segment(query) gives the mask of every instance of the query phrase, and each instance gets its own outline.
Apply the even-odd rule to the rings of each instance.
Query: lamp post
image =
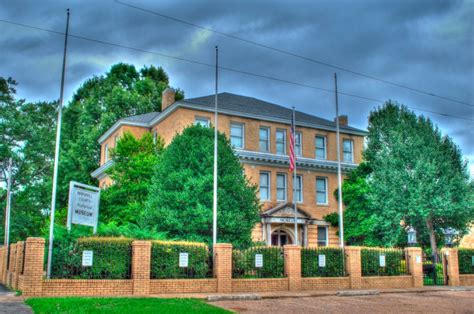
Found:
[[[409,246],[411,247],[415,246],[417,242],[416,235],[417,233],[415,229],[411,226],[410,226],[407,231],[407,233],[408,241],[407,241]]]
[[[457,234],[456,230],[450,227],[449,228],[443,229],[443,233],[445,237],[445,243],[447,247],[451,248],[453,245],[453,239],[456,234]]]

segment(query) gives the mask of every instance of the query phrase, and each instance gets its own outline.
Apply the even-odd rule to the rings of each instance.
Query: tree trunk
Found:
[[[430,242],[431,250],[432,248],[433,261],[435,264],[438,263],[437,245],[436,240],[433,224],[431,218],[428,218],[426,221],[426,226],[428,230],[429,234]]]

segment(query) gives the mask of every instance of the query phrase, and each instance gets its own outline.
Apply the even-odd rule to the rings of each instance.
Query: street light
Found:
[[[443,233],[445,237],[445,242],[447,247],[452,247],[453,245],[453,239],[457,232],[456,230],[450,227],[449,228],[443,229]]]
[[[413,246],[416,245],[417,241],[416,236],[417,233],[415,229],[411,226],[410,226],[407,231],[408,243],[409,246]]]

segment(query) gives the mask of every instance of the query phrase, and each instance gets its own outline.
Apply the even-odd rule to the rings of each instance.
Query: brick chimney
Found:
[[[339,124],[342,126],[347,126],[348,124],[348,116],[346,115],[339,115]],[[334,118],[334,122],[336,122],[336,118]]]
[[[162,93],[162,106],[161,111],[165,111],[164,110],[175,102],[175,97],[176,93],[174,89],[167,87]]]

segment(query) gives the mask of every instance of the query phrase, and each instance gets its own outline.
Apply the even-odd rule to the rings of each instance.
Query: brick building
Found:
[[[288,171],[289,157],[289,140],[292,111],[288,108],[253,98],[222,92],[219,96],[219,113],[218,129],[229,137],[250,181],[258,185],[260,199],[262,203],[261,222],[253,229],[253,240],[264,241],[269,245],[294,244],[293,175]],[[334,193],[337,186],[336,122],[296,111],[296,141],[297,167],[296,194],[298,214],[298,239],[302,239],[304,246],[338,245],[337,228],[333,228],[322,217],[337,210],[338,206]],[[159,135],[167,146],[175,135],[189,125],[198,124],[208,126],[214,123],[214,95],[175,101],[175,91],[168,88],[163,92],[162,103],[162,112],[154,112],[120,119],[99,138],[101,149],[100,167],[90,174],[98,179],[101,187],[113,184],[105,171],[113,164],[109,152],[116,144],[121,135],[127,132],[139,137],[148,132],[152,133],[155,139]],[[348,126],[348,116],[340,116],[342,170],[345,172],[356,167],[361,162],[365,131]]]

